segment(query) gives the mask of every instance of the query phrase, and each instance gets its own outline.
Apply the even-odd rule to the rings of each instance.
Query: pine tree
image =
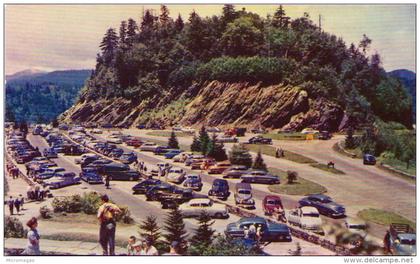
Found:
[[[131,18],[128,19],[127,32],[127,42],[128,44],[132,44],[135,40],[138,29],[138,28],[137,24],[135,20]]]
[[[267,167],[264,161],[260,151],[258,151],[257,155],[254,161],[252,168],[256,170],[262,170],[267,171]]]
[[[345,140],[345,147],[349,149],[353,149],[357,146],[356,145],[355,139],[353,135],[353,129],[352,127],[348,127]]]
[[[154,32],[154,28],[155,18],[150,11],[151,10],[146,10],[145,14],[144,14],[142,22],[140,27],[141,31],[141,38],[144,40],[150,40]]]
[[[227,160],[227,156],[223,143],[218,143],[216,134],[214,133],[209,143],[208,148],[207,156],[208,156],[215,159],[217,161],[222,161]]]
[[[118,37],[114,29],[113,28],[109,28],[106,33],[100,45],[101,50],[102,52],[102,56],[106,65],[110,65],[112,61],[114,58],[118,45]]]
[[[252,157],[248,150],[241,144],[237,145],[235,144],[229,154],[229,159],[231,163],[231,164],[238,165],[243,165],[249,167],[251,167],[252,163]]]
[[[175,241],[179,242],[181,246],[180,247],[181,254],[185,252],[186,238],[188,235],[186,230],[185,229],[185,224],[183,220],[183,216],[177,206],[175,209],[173,209],[168,213],[167,218],[165,222],[164,228],[165,232],[164,236],[167,244],[171,244],[174,240]]]
[[[175,30],[176,28],[177,32],[181,32],[182,31],[184,27],[184,23],[182,18],[180,14],[179,14],[176,20],[175,21]]]
[[[214,236],[215,230],[211,228],[215,221],[212,221],[212,219],[209,214],[205,211],[203,210],[199,217],[197,219],[199,223],[199,227],[195,230],[195,232],[194,236],[190,239],[191,245],[189,249],[189,253],[192,255],[202,255],[203,252],[212,244]]]
[[[159,17],[160,24],[163,26],[165,26],[170,22],[169,11],[169,10],[166,5],[161,5],[160,9],[161,13]]]
[[[210,139],[205,127],[203,125],[199,132],[200,150],[204,156],[205,155],[206,155],[208,151],[208,147],[210,142]]]
[[[171,135],[168,141],[168,147],[172,149],[179,149],[179,145],[176,135],[174,131],[173,132],[172,130]]]
[[[191,144],[190,148],[192,152],[197,152],[201,151],[201,143],[199,139],[194,135],[192,144]]]
[[[272,25],[275,27],[279,28],[283,28],[287,27],[289,23],[290,17],[287,17],[282,5],[281,4],[274,14],[272,21]]]
[[[154,216],[150,215],[144,221],[143,220],[139,226],[139,235],[142,237],[146,238],[151,239],[152,243],[152,244],[156,246],[158,244],[162,242],[160,241],[161,235],[160,228],[158,225],[156,219],[158,219]]]
[[[120,47],[125,45],[127,40],[127,23],[126,21],[122,21],[120,25],[119,31],[119,35]]]
[[[232,22],[238,17],[238,13],[235,10],[235,9],[234,5],[230,4],[225,4],[222,11],[222,16],[221,18],[223,30],[225,28],[227,24]]]

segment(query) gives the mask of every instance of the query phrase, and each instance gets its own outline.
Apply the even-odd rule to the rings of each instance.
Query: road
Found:
[[[167,211],[160,208],[160,203],[156,202],[146,202],[144,196],[140,195],[133,195],[131,189],[134,184],[132,182],[118,181],[111,181],[111,189],[107,190],[103,185],[90,185],[84,182],[80,185],[80,192],[84,192],[88,190],[93,190],[102,193],[106,193],[118,204],[127,205],[136,221],[142,220],[149,215],[156,215],[158,223],[162,226],[164,223],[165,215]],[[296,250],[295,242],[299,242],[305,255],[329,255],[333,254],[332,252],[303,240],[294,238],[293,243],[283,242],[277,242],[269,244],[265,250],[268,254],[275,255],[288,255],[288,250]],[[56,161],[59,166],[76,173],[80,173],[80,166],[76,165],[74,161],[75,157],[60,155]],[[222,233],[228,223],[236,221],[240,218],[231,214],[227,220],[217,219],[212,227],[218,232]],[[45,140],[41,136],[28,135],[28,139],[33,146],[37,146],[41,151],[48,146]],[[150,154],[138,153],[139,159],[143,161],[150,167],[161,160],[157,159]],[[185,219],[186,228],[190,235],[197,226],[196,220],[192,219]],[[209,177],[202,175],[205,182],[203,189],[203,193],[207,193],[210,188]],[[72,191],[68,194],[74,194],[74,190],[75,186],[72,186]],[[130,149],[122,147],[126,150]]]

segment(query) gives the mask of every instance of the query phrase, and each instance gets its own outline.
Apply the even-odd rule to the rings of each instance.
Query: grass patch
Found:
[[[56,222],[63,223],[75,224],[79,223],[82,224],[89,224],[98,225],[98,220],[96,216],[96,214],[74,213],[52,213],[52,217],[50,218],[42,219],[42,221]],[[131,226],[134,224],[126,224],[122,222],[118,222],[119,227],[120,226]]]
[[[378,209],[374,209],[370,208],[371,209],[365,209],[361,211],[359,211],[357,215],[362,219],[366,221],[369,221],[378,224],[387,226],[391,224],[392,223],[398,223],[407,224],[411,226],[411,227],[415,229],[416,228],[416,224],[406,218],[395,213],[382,210]]]
[[[98,236],[90,233],[78,232],[61,232],[59,233],[47,234],[42,236],[43,239],[62,241],[77,241],[93,243],[98,243]],[[116,246],[121,247],[126,247],[127,245],[127,241],[126,243],[127,238],[121,238],[117,237],[116,236],[115,241]]]
[[[146,141],[155,143],[159,145],[166,146],[168,145],[168,141],[166,140],[160,140],[148,138],[146,138]],[[179,144],[180,149],[183,151],[189,152],[191,150],[189,145],[187,145]]]
[[[171,131],[154,131],[146,133],[146,135],[156,136],[165,137],[170,137],[171,135]],[[182,132],[178,132],[178,131],[174,134],[178,137],[182,137],[191,136],[191,134],[189,134]]]
[[[338,174],[344,174],[346,173],[342,171],[335,168],[328,167],[326,164],[317,163],[315,164],[310,164],[310,166],[326,171],[331,173]]]
[[[248,144],[244,144],[244,145],[249,151],[256,152],[261,151],[261,153],[267,155],[275,157],[275,154],[276,148],[272,146],[268,145]],[[285,150],[284,149],[284,153],[285,157],[281,158],[284,159],[289,160],[295,162],[304,164],[313,163],[317,163],[315,160],[299,154]]]
[[[274,140],[306,140],[306,135],[305,135],[301,133],[271,133],[267,134],[262,135],[266,138],[270,138]]]
[[[391,166],[396,169],[415,176],[416,174],[416,165],[412,163],[411,162],[408,168],[407,167],[406,163],[396,159],[386,158],[382,158],[381,156],[378,160],[384,164]]]
[[[269,172],[274,175],[280,176],[280,184],[272,185],[268,186],[268,189],[272,192],[281,194],[294,195],[301,195],[318,194],[327,192],[327,189],[323,186],[314,182],[298,177],[296,181],[292,184],[287,184],[287,173],[279,169],[273,168],[269,168]]]

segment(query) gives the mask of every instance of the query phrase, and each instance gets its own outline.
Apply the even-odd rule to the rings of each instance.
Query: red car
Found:
[[[268,215],[273,215],[274,213],[283,211],[284,213],[284,209],[280,197],[275,195],[266,195],[262,202],[262,206],[265,214]]]
[[[127,146],[132,146],[136,148],[136,147],[140,147],[143,143],[140,139],[131,139],[126,142]]]

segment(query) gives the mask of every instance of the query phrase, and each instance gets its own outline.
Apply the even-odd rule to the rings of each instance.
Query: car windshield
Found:
[[[362,230],[366,229],[366,226],[362,224],[357,225],[357,224],[353,225],[349,225],[349,229],[353,229]]]
[[[268,199],[267,204],[274,205],[281,205],[281,201],[279,200],[269,200]]]
[[[416,245],[416,239],[402,239],[401,242],[401,244],[406,245]]]
[[[314,212],[310,213],[304,213],[303,216],[306,217],[319,217],[319,214]]]
[[[241,194],[251,194],[251,191],[249,190],[239,190],[238,193]]]

